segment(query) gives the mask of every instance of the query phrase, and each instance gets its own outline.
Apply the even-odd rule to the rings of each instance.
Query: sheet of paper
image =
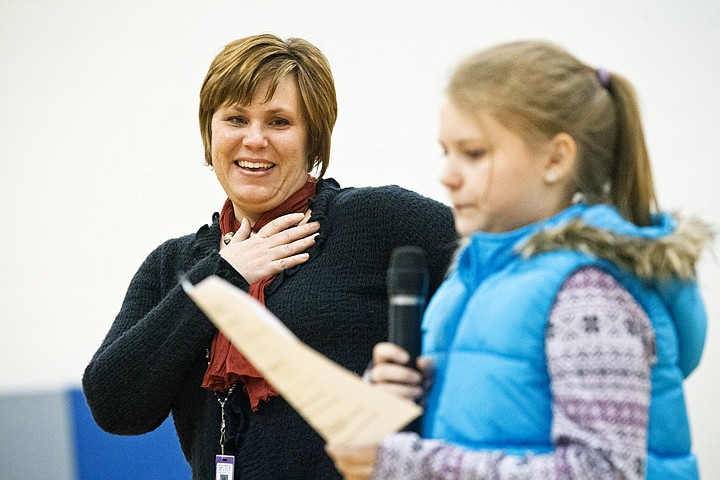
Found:
[[[423,410],[411,401],[394,396],[362,381],[360,377],[338,365],[309,347],[298,339],[270,312],[249,295],[216,276],[211,276],[193,286],[183,281],[183,286],[190,297],[229,340],[327,442],[348,445],[361,445],[377,442],[387,435],[397,431],[421,414]]]

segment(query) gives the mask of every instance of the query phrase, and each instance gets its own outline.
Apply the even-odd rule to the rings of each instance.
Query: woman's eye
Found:
[[[240,125],[247,123],[245,118],[241,116],[230,116],[227,121],[230,123]]]
[[[275,127],[284,127],[289,125],[289,122],[285,119],[280,118],[276,118],[276,119],[271,120],[270,124]]]

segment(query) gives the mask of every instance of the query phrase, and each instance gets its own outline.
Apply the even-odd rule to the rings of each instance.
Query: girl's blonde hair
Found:
[[[543,41],[524,41],[504,44],[480,52],[467,58],[455,71],[447,88],[447,94],[453,103],[471,116],[479,117],[480,110],[489,113],[507,128],[517,132],[530,146],[550,139],[563,131],[574,138],[578,147],[577,167],[575,173],[576,192],[582,194],[588,203],[612,203],[629,220],[638,225],[650,225],[652,215],[658,208],[649,160],[636,95],[632,85],[622,76],[588,66],[558,46]]]

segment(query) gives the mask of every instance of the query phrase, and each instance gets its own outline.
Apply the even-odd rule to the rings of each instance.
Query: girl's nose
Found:
[[[462,182],[462,177],[454,166],[452,161],[450,157],[448,156],[443,167],[441,171],[440,177],[440,181],[444,187],[451,191],[457,189],[461,186]]]

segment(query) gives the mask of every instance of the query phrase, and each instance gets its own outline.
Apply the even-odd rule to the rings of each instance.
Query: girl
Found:
[[[692,453],[682,382],[699,363],[707,322],[695,278],[695,267],[701,252],[713,235],[704,223],[659,212],[635,94],[623,76],[587,66],[562,49],[544,42],[516,42],[491,48],[466,59],[451,77],[440,119],[440,140],[447,161],[441,180],[449,192],[457,231],[465,240],[452,272],[432,299],[423,321],[423,354],[417,368],[434,380],[426,401],[422,439],[412,433],[393,434],[378,445],[353,448],[334,445],[326,447],[346,479],[480,479],[513,478],[698,479],[696,460]],[[423,379],[416,371],[400,366],[408,359],[405,351],[387,343],[376,346],[370,380],[410,398],[421,395]]]

